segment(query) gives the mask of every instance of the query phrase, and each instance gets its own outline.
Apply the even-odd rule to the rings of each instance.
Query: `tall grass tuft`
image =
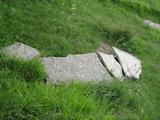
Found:
[[[19,59],[8,57],[5,55],[0,55],[0,69],[6,69],[6,68],[12,71],[13,71],[18,74],[24,79],[29,82],[32,82],[36,80],[36,81],[40,81],[45,79],[45,73],[43,67],[43,66],[40,61],[41,60],[35,59],[27,61],[25,61],[21,59]]]

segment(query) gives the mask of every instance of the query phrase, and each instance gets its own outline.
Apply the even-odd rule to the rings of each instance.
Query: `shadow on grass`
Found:
[[[116,29],[104,28],[101,24],[101,30],[100,30],[101,32],[103,41],[113,46],[118,47],[124,50],[125,51],[131,52],[133,51],[132,48],[131,49],[133,43],[132,42],[132,38],[133,36],[131,32],[127,29]]]

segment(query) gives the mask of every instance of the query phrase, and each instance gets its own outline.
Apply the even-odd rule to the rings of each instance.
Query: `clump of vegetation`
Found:
[[[87,94],[93,95],[95,99],[99,101],[101,103],[99,104],[107,103],[108,105],[108,107],[112,113],[119,114],[120,114],[119,111],[120,111],[124,108],[123,107],[127,108],[127,110],[131,112],[140,111],[140,106],[138,106],[138,102],[139,96],[135,94],[137,94],[137,93],[136,89],[129,88],[129,87],[126,82],[125,84],[123,83],[118,81],[114,81],[112,82],[103,82],[96,85],[90,86],[88,90],[87,88]],[[134,98],[137,97],[137,99]],[[139,114],[137,113],[136,113],[137,115]],[[134,117],[133,115],[132,117]]]
[[[127,47],[132,45],[132,37],[131,32],[128,31],[130,30],[116,30],[108,29],[104,29],[103,32],[102,31],[104,37],[103,40],[111,45],[113,45],[117,47],[121,48],[126,51],[131,52],[133,52],[131,47],[129,47],[131,48]]]
[[[45,73],[43,67],[43,66],[40,61],[41,60],[35,59],[29,61],[25,61],[21,59],[21,60],[14,58],[8,57],[5,55],[0,55],[0,67],[1,71],[3,69],[8,69],[12,71],[13,71],[18,74],[25,80],[29,82],[37,81],[35,80],[41,81],[45,79]]]

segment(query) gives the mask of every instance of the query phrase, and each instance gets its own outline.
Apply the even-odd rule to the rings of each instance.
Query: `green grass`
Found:
[[[137,13],[138,14],[142,17],[147,19],[151,19],[156,22],[159,22],[160,18],[159,19],[160,14],[160,10],[158,9],[157,8],[158,5],[159,7],[160,3],[160,2],[156,1],[151,1],[149,0],[145,1],[141,0],[143,1],[133,0],[112,0],[113,3],[117,4],[122,7],[126,8],[128,10],[132,10],[132,11]]]
[[[45,74],[43,66],[39,63],[41,63],[41,61],[37,59],[34,59],[30,61],[19,60],[15,58],[10,58],[4,55],[1,55],[0,57],[0,61],[1,69],[3,70],[4,68],[10,70],[19,75],[25,80],[28,82],[34,82],[36,80],[40,81],[45,79]]]
[[[116,80],[110,83],[88,84],[76,83],[72,83],[65,85],[57,86],[45,84],[44,79],[45,77],[43,67],[38,59],[30,61],[17,60],[17,59],[1,55],[0,58],[0,119],[7,120],[23,119],[26,120],[30,119],[37,120],[87,120],[159,120],[160,118],[160,65],[160,31],[143,26],[143,20],[147,18],[160,23],[159,8],[160,7],[159,0],[143,0],[141,1],[137,0],[118,3],[112,2],[116,0],[31,0],[0,0],[0,47],[3,47],[12,44],[16,41],[20,41],[38,49],[41,52],[42,56],[64,56],[71,54],[94,52],[99,45],[101,41],[106,42],[113,46],[116,46],[135,55],[142,61],[143,71],[140,81],[130,81],[120,82]]]
[[[83,88],[82,86],[78,86],[78,84],[65,86],[61,86],[59,87],[46,85],[43,83],[37,83],[37,82],[29,84],[25,82],[18,76],[15,77],[14,73],[12,73],[12,71],[7,70],[3,71],[8,75],[7,79],[3,74],[1,80],[5,78],[8,81],[5,86],[2,84],[3,87],[0,93],[0,95],[4,97],[0,99],[2,100],[0,102],[1,106],[1,109],[0,118],[6,120],[13,120],[17,119],[19,120],[23,119],[26,120],[30,119],[39,120],[60,120],[65,119],[63,120],[78,119],[97,119],[112,118],[112,117],[111,113],[107,112],[105,112],[108,108],[107,104],[104,103],[103,105],[98,104],[93,98],[93,97],[85,95],[82,94]],[[105,105],[105,107],[101,106]]]
[[[129,3],[130,2],[132,4],[139,4],[139,7],[144,7],[151,10],[152,9],[156,10],[154,11],[159,11],[160,13],[159,9],[160,3],[160,1],[156,0],[140,0],[142,1],[136,0],[118,0],[116,1],[128,2]]]

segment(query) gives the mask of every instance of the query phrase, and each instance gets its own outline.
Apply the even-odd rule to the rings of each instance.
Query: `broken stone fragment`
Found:
[[[39,56],[40,54],[36,49],[22,43],[18,42],[15,43],[15,44],[2,48],[1,52],[9,56],[13,57],[22,58],[20,59],[30,60],[34,58],[35,57]]]
[[[123,75],[122,68],[120,64],[116,61],[113,55],[109,55],[104,53],[98,52],[99,57],[108,71],[115,77],[119,79],[122,79]]]
[[[160,24],[152,22],[153,21],[148,20],[144,20],[144,23],[145,25],[155,29],[159,29],[160,31]]]
[[[130,78],[139,79],[140,75],[142,71],[141,61],[132,55],[128,53],[118,49],[118,48],[113,47],[114,50],[118,58],[119,62],[121,65],[126,76]]]
[[[95,81],[110,80],[112,79],[110,75],[98,58],[97,54],[95,53],[88,53],[90,54],[76,55],[72,55],[65,57],[45,57],[42,59],[46,73],[47,77],[47,82],[57,84],[70,81],[77,80],[82,81],[80,82]]]

